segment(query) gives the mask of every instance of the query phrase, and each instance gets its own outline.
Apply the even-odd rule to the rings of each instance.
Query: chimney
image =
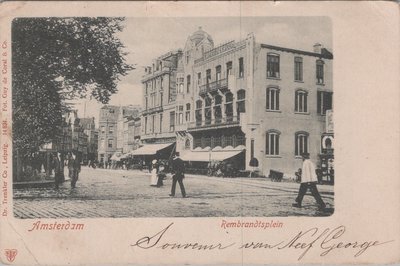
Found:
[[[315,43],[313,47],[314,53],[316,53],[320,54],[321,53],[322,45],[319,43]]]

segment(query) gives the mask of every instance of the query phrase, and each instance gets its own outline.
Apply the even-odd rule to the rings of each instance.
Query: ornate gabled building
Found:
[[[321,152],[321,138],[325,132],[326,111],[332,109],[332,54],[320,44],[314,45],[313,51],[306,51],[257,43],[254,35],[250,34],[242,41],[231,41],[215,46],[212,37],[200,28],[189,36],[183,50],[176,53],[176,67],[172,72],[168,72],[169,84],[161,91],[157,86],[157,72],[147,71],[143,80],[145,111],[142,120],[142,138],[159,142],[163,137],[157,131],[157,116],[167,117],[169,126],[169,141],[176,141],[176,150],[180,152],[185,161],[206,163],[213,160],[220,161],[234,159],[237,167],[244,169],[253,170],[249,163],[252,158],[257,159],[259,172],[267,176],[270,170],[277,170],[291,177],[301,165],[301,153],[310,151],[312,160],[317,161]],[[166,89],[174,92],[173,101],[168,101],[168,108],[160,108],[160,104],[151,107],[157,100],[157,95]],[[151,70],[161,62],[157,59]]]

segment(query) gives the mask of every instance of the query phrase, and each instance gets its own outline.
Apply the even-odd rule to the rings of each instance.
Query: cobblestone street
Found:
[[[291,206],[298,192],[299,184],[287,182],[272,182],[268,179],[260,178],[226,178],[191,175],[186,175],[184,182],[188,197],[183,199],[180,194],[179,184],[177,187],[177,192],[174,198],[169,197],[172,180],[169,174],[162,188],[151,187],[149,182],[150,176],[148,172],[101,169],[94,169],[83,167],[76,188],[71,190],[69,182],[65,182],[58,191],[51,188],[36,188],[14,189],[14,215],[18,218],[42,218],[73,217],[77,218],[100,217],[229,217],[252,216],[258,217],[265,216],[325,216],[331,214],[318,212],[314,199],[308,192],[303,201],[303,208],[296,208]],[[333,210],[334,204],[333,186],[319,185],[318,188],[327,206]]]

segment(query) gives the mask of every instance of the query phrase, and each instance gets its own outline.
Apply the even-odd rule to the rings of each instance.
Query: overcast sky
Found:
[[[123,78],[118,85],[119,92],[111,97],[110,104],[117,105],[142,104],[141,79],[144,72],[144,66],[151,65],[153,59],[169,51],[184,47],[188,36],[197,30],[200,25],[204,31],[212,36],[215,45],[231,40],[241,41],[251,32],[255,34],[256,42],[309,51],[313,51],[313,44],[318,42],[332,52],[332,30],[329,18],[325,17],[253,17],[249,18],[243,17],[225,17],[221,18],[126,18],[124,31],[118,35],[128,51],[127,62],[136,65],[136,69]],[[100,105],[94,101],[86,101],[86,117],[93,116],[98,118]],[[80,117],[84,116],[84,104],[82,100],[77,106]]]

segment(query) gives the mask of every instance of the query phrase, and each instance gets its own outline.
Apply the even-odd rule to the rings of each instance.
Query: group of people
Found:
[[[72,151],[67,153],[67,155],[65,159],[64,160],[63,155],[61,152],[57,152],[57,154],[54,158],[54,162],[55,180],[55,188],[59,190],[59,185],[63,182],[64,178],[64,173],[63,162],[68,168],[68,175],[71,181],[71,188],[75,188],[79,177],[79,174],[81,170],[81,159],[82,161],[81,154],[78,152]]]
[[[170,164],[172,175],[172,183],[171,192],[168,196],[175,197],[176,184],[178,183],[180,187],[182,196],[184,198],[186,197],[186,193],[185,188],[183,182],[185,171],[185,166],[183,160],[179,156],[179,152],[176,152],[174,155]],[[156,160],[153,160],[150,171],[151,171],[150,182],[150,186],[159,187],[163,186],[163,181],[166,176],[166,171],[165,173],[166,168],[164,164],[160,163]]]

